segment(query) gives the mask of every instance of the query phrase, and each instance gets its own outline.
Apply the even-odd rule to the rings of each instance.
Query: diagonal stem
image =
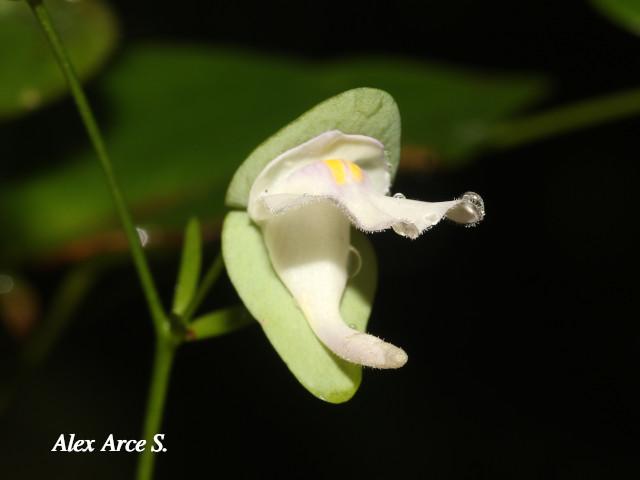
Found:
[[[156,336],[156,352],[154,357],[152,378],[148,398],[144,430],[144,436],[148,441],[147,447],[139,458],[137,479],[148,480],[152,477],[155,458],[155,453],[151,451],[153,437],[158,431],[161,425],[167,390],[176,348],[182,338],[172,332],[170,321],[163,308],[146,258],[122,193],[117,182],[113,168],[97,123],[65,48],[54,26],[47,10],[41,0],[27,0],[50,44],[58,64],[65,77],[83,123],[86,129],[104,172],[119,217],[126,235],[132,256],[151,315]]]
[[[57,62],[66,79],[79,113],[103,170],[119,217],[127,238],[134,264],[138,274],[151,315],[156,332],[166,332],[168,328],[168,320],[165,314],[152,276],[135,227],[116,179],[114,171],[100,131],[94,116],[66,50],[59,35],[54,26],[48,11],[41,0],[27,0],[50,44]]]
[[[533,115],[512,119],[497,125],[489,133],[489,145],[498,148],[511,148],[608,122],[625,118],[640,114],[640,87],[580,101],[569,105],[561,106]]]

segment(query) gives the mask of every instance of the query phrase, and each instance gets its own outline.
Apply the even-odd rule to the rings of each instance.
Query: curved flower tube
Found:
[[[375,232],[393,228],[396,233],[414,239],[444,218],[466,225],[474,225],[484,218],[484,205],[479,195],[470,192],[456,200],[432,203],[410,200],[400,196],[388,197],[391,179],[383,145],[374,138],[360,135],[348,135],[333,129],[279,155],[269,163],[255,180],[250,192],[248,210],[250,217],[261,227],[272,265],[281,280],[293,296],[316,335],[328,349],[347,361],[376,368],[399,368],[407,362],[407,354],[401,349],[374,336],[349,328],[341,318],[339,307],[348,277],[347,264],[350,247],[350,223],[364,232]]]

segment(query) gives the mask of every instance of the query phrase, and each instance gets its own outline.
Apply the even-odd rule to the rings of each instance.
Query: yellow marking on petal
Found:
[[[361,182],[363,178],[363,173],[360,167],[356,164],[350,161],[345,161],[345,162],[351,173],[351,178],[355,181],[357,182]]]
[[[343,164],[341,160],[335,159],[324,160],[325,165],[328,167],[335,181],[339,185],[343,185],[346,181],[346,172]]]

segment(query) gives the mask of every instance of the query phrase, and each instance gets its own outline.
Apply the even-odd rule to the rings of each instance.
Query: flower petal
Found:
[[[365,170],[371,186],[376,191],[383,194],[388,192],[390,185],[389,167],[383,145],[373,138],[361,135],[348,135],[336,130],[332,130],[319,135],[304,143],[283,153],[270,162],[256,179],[251,188],[249,200],[249,213],[255,221],[266,212],[260,212],[259,197],[268,194],[287,191],[296,183],[298,193],[313,193],[314,189],[319,186],[314,175],[307,176],[307,182],[303,182],[305,176],[295,175],[296,172],[304,171],[306,167],[314,164],[322,166],[324,160],[348,159],[358,165],[360,169]],[[322,174],[322,168],[315,169],[316,173]],[[330,182],[330,176],[325,179]],[[312,167],[311,173],[315,172]]]
[[[261,221],[299,207],[322,201],[331,201],[340,207],[356,228],[368,232],[375,232],[392,228],[399,234],[414,239],[446,217],[458,223],[474,225],[484,218],[484,205],[480,196],[472,192],[467,192],[457,200],[441,202],[424,202],[407,199],[402,196],[389,197],[376,192],[369,180],[366,172],[361,172],[362,178],[358,181],[351,181],[346,178],[336,177],[325,161],[310,164],[292,173],[282,182],[270,189],[268,193],[257,196],[254,200],[252,211],[254,220]]]
[[[474,225],[481,221],[484,216],[484,207],[480,196],[469,191],[458,200],[439,202],[425,202],[406,199],[402,196],[387,197],[371,195],[360,205],[358,201],[346,203],[345,208],[351,211],[359,223],[358,227],[366,231],[377,231],[386,229],[390,227],[398,234],[414,239],[422,233],[435,225],[443,218],[447,218],[458,223]]]
[[[379,368],[398,368],[405,364],[408,356],[403,350],[372,336],[350,328],[342,320],[339,309],[347,278],[347,261],[350,245],[350,230],[349,223],[340,210],[329,202],[317,202],[302,209],[297,209],[274,216],[262,224],[263,234],[273,267],[296,301],[317,337],[334,353],[344,359],[357,364]]]

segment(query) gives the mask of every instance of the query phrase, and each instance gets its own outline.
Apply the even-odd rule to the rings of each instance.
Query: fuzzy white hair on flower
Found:
[[[348,278],[348,259],[350,248],[350,224],[365,232],[376,232],[391,228],[398,234],[414,239],[444,218],[466,225],[474,225],[484,218],[484,206],[480,196],[470,191],[457,200],[431,203],[407,199],[400,195],[388,197],[391,180],[384,145],[372,137],[346,134],[331,129],[281,154],[268,163],[254,181],[249,194],[248,213],[252,220],[260,226],[273,268],[296,301],[311,328],[320,341],[336,355],[352,363],[378,368],[399,368],[408,361],[405,351],[372,335],[355,330],[344,322],[340,313],[340,304]]]

